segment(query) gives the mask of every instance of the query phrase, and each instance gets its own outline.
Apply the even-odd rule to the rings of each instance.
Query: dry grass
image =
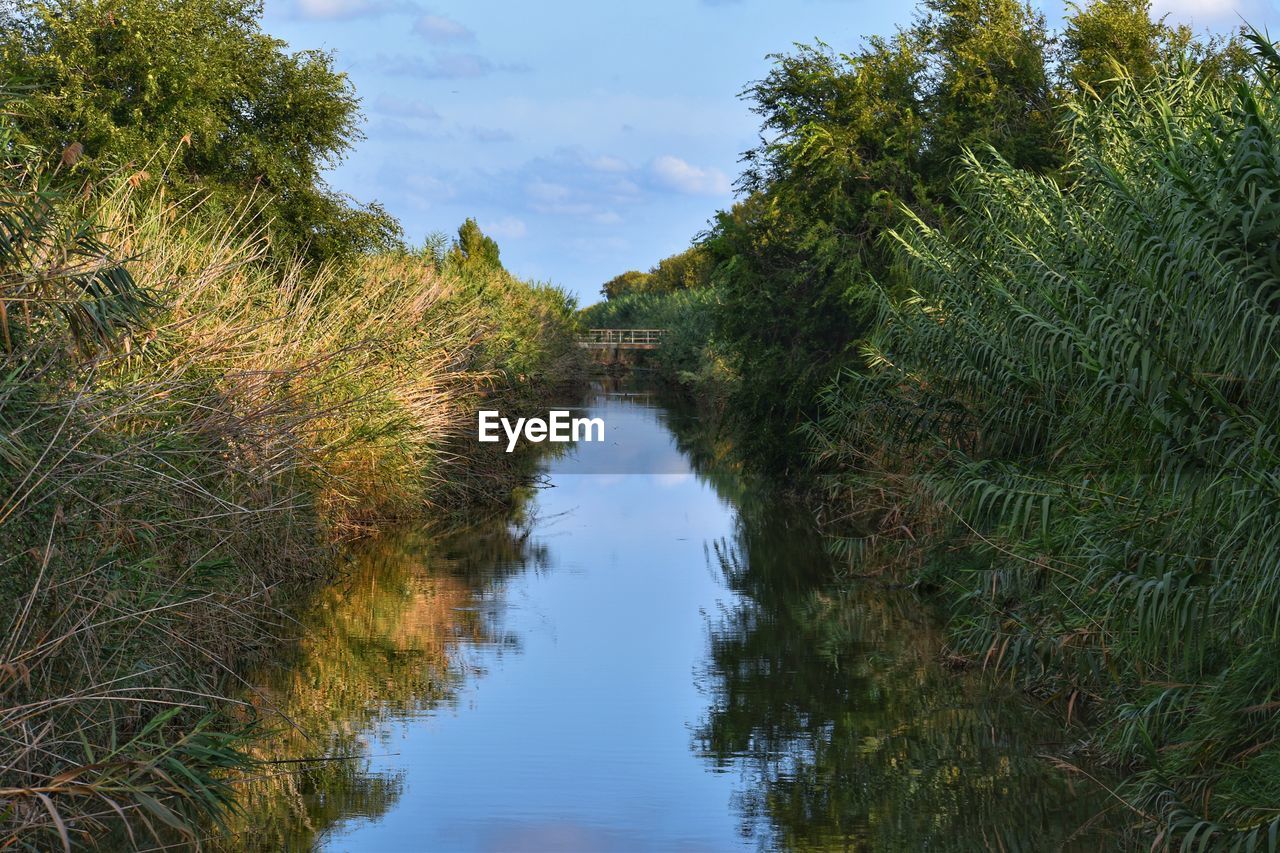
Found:
[[[290,586],[324,572],[329,543],[387,517],[420,514],[458,497],[459,439],[480,396],[505,386],[504,364],[485,349],[504,319],[479,298],[476,283],[415,255],[372,257],[347,267],[316,270],[274,263],[259,225],[248,218],[209,216],[187,200],[138,199],[136,183],[125,180],[91,209],[109,258],[128,257],[127,268],[159,307],[114,338],[115,349],[78,347],[60,313],[29,299],[25,316],[9,311],[0,405],[0,600],[0,710],[0,846],[70,846],[112,831],[127,843],[189,832],[195,821],[229,807],[226,770],[245,760],[234,736],[220,733],[215,716],[242,666],[289,632],[278,607]],[[529,288],[497,270],[485,287],[528,300]],[[564,334],[552,312],[524,334]],[[10,286],[0,299],[18,305],[20,293]]]

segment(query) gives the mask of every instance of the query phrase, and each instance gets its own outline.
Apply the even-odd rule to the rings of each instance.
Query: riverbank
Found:
[[[469,504],[507,500],[524,470],[502,454],[473,453],[474,410],[483,402],[517,413],[580,374],[571,300],[558,290],[518,281],[498,264],[496,248],[482,256],[468,250],[484,239],[472,222],[439,251],[385,251],[320,265],[278,256],[254,212],[213,209],[189,198],[175,201],[145,175],[121,173],[84,191],[59,192],[14,168],[0,187],[7,209],[21,212],[0,250],[0,277],[4,281],[3,477],[5,492],[0,528],[6,570],[0,580],[0,730],[6,756],[0,776],[0,844],[71,845],[112,833],[130,845],[189,832],[235,803],[230,777],[248,768],[246,733],[231,713],[244,670],[294,634],[290,602],[333,571],[333,545],[373,531],[387,521],[439,515]]]

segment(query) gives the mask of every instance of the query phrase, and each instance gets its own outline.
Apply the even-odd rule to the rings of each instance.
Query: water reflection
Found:
[[[460,686],[484,673],[466,656],[467,647],[478,644],[497,650],[518,650],[520,636],[502,629],[502,582],[512,574],[547,565],[547,552],[530,542],[527,519],[491,518],[441,535],[406,529],[354,546],[342,578],[318,594],[293,628],[300,640],[290,659],[253,677],[256,688],[248,698],[274,731],[257,745],[255,756],[264,762],[262,775],[246,787],[246,807],[213,842],[227,850],[310,850],[341,825],[378,818],[394,806],[404,789],[405,768],[379,766],[379,758],[396,749],[385,737],[385,723],[456,703]]]
[[[443,536],[407,531],[363,546],[343,581],[320,594],[300,625],[302,643],[289,665],[263,676],[262,706],[275,706],[296,725],[260,748],[268,768],[227,846],[241,849],[435,850],[1018,849],[1095,848],[1115,841],[1090,820],[1102,802],[1036,756],[1056,748],[1060,725],[939,666],[935,620],[909,595],[875,586],[831,591],[832,565],[807,520],[746,487],[722,439],[707,434],[690,414],[632,393],[604,391],[589,404],[653,459],[674,449],[682,470],[631,474],[585,474],[574,452],[555,460],[519,518],[490,521]]]
[[[737,769],[745,780],[737,802],[745,835],[785,849],[970,850],[1100,849],[1102,828],[1089,824],[1100,804],[1093,790],[1080,789],[1037,755],[1055,748],[1056,722],[1031,716],[1013,697],[989,694],[976,680],[943,670],[937,662],[940,641],[932,621],[908,595],[879,588],[824,595],[793,581],[796,565],[819,564],[825,559],[806,529],[782,516],[745,521],[733,542],[716,550],[727,584],[743,593],[741,601],[714,620],[704,679],[713,701],[698,730],[698,747],[716,767]]]
[[[676,409],[663,418],[695,471],[737,507],[733,535],[714,544],[712,559],[736,600],[711,620],[708,656],[700,677],[711,703],[697,730],[696,746],[717,769],[736,772],[744,782],[735,798],[743,835],[762,848],[803,849],[1061,850],[1114,848],[1123,842],[1098,788],[1056,770],[1045,755],[1062,751],[1065,732],[1060,720],[1032,713],[1023,700],[976,677],[950,671],[940,664],[940,620],[908,592],[869,582],[834,589],[829,579],[839,574],[810,518],[745,483],[723,438],[708,434],[688,412]]]

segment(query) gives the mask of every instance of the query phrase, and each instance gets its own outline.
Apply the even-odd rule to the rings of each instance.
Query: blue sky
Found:
[[[819,37],[839,50],[852,48],[864,34],[885,33],[910,20],[914,4],[876,0],[650,0],[640,4],[592,0],[469,0],[267,0],[264,27],[294,47],[335,51],[338,67],[350,75],[363,102],[365,140],[330,175],[331,185],[363,201],[378,200],[400,219],[410,240],[418,242],[433,231],[451,232],[470,215],[499,241],[505,266],[520,276],[557,283],[593,303],[602,282],[626,269],[643,269],[685,247],[716,210],[730,206],[739,155],[755,141],[756,123],[738,92],[768,71],[767,55]],[[1220,28],[1244,18],[1274,27],[1280,18],[1270,0],[1161,0],[1156,9],[1202,28]],[[1061,3],[1043,4],[1052,21],[1061,15]]]

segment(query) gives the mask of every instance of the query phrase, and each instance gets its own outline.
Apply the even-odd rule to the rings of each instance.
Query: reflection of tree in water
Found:
[[[365,738],[391,720],[422,713],[455,700],[460,687],[477,673],[465,658],[468,646],[518,649],[517,637],[504,631],[499,622],[502,581],[527,567],[547,565],[545,549],[528,541],[528,526],[515,527],[504,518],[441,535],[404,531],[365,542],[354,549],[345,575],[301,608],[297,649],[287,666],[263,674],[253,682],[264,686],[254,701],[262,717],[282,731],[259,742],[254,752],[264,763],[263,775],[244,790],[245,813],[232,819],[227,848],[258,850],[309,850],[326,833],[352,817],[376,817],[388,811],[400,796],[402,779],[370,770],[370,754],[386,753],[393,745],[365,742]]]
[[[789,849],[1098,849],[1104,830],[1090,819],[1106,807],[1093,786],[1072,781],[1040,756],[1061,748],[1062,722],[1035,714],[1018,698],[987,695],[980,679],[945,670],[937,662],[942,643],[934,619],[907,593],[869,584],[838,591],[831,589],[833,565],[809,519],[744,486],[723,441],[707,434],[688,413],[677,410],[664,417],[700,477],[740,509],[734,538],[716,545],[709,558],[740,598],[711,620],[709,661],[699,677],[712,705],[695,732],[695,747],[719,769],[741,772],[744,784],[736,799],[744,834],[762,846]]]

